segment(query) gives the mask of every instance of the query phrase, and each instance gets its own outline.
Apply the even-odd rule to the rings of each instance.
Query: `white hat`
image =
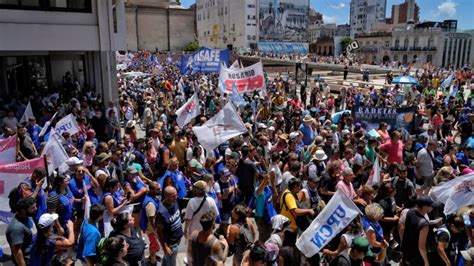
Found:
[[[272,228],[274,230],[278,230],[278,231],[282,230],[292,222],[287,218],[287,217],[280,214],[276,215],[271,218]]]
[[[58,219],[59,215],[55,213],[51,214],[49,213],[45,213],[41,215],[38,222],[39,225],[44,228],[48,227],[54,223],[54,221]]]
[[[468,261],[473,261],[474,259],[474,247],[472,247],[466,250],[464,250],[460,252],[464,259]]]
[[[66,160],[66,164],[69,166],[77,165],[81,165],[83,162],[83,160],[81,160],[77,157],[71,157]]]
[[[304,124],[305,123],[313,122],[313,117],[312,119],[311,115],[306,115],[303,120]]]
[[[135,125],[136,124],[134,120],[129,120],[126,125],[126,128],[133,128]]]
[[[292,140],[299,136],[299,132],[291,132],[289,135],[290,140]]]
[[[268,131],[275,131],[275,127],[274,126],[270,126],[268,129]]]
[[[267,129],[267,126],[263,123],[258,123],[257,127],[259,128],[257,129]]]
[[[313,156],[313,160],[323,161],[327,159],[328,158],[324,151],[322,150],[317,150]]]

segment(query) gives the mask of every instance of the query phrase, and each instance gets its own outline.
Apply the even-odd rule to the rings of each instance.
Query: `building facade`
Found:
[[[359,44],[359,49],[354,52],[357,58],[358,59],[366,63],[374,63],[379,64],[391,60],[390,53],[392,34],[391,32],[370,32],[372,33],[358,34],[355,35],[355,40],[357,40]]]
[[[369,33],[372,29],[372,25],[378,22],[385,22],[386,4],[386,0],[351,0],[350,7],[350,20],[351,36],[355,36],[355,34],[362,33]]]
[[[401,4],[397,5],[392,5],[390,24],[401,24],[411,22],[418,23],[419,21],[419,14],[420,10],[418,5],[417,5],[415,0],[405,0],[405,2]]]
[[[337,25],[336,32],[336,36],[342,36],[347,37],[345,36],[350,36],[350,25],[348,24],[340,24],[342,25]]]
[[[316,42],[320,37],[333,37],[336,35],[337,27],[336,29],[336,24],[315,24],[309,26],[309,39],[310,43]]]
[[[147,50],[152,50],[181,51],[189,43],[196,40],[196,11],[194,6],[188,9],[182,8],[178,2],[167,0],[128,0],[125,5],[126,14],[127,36],[127,49],[132,51]]]
[[[126,41],[125,10],[123,0],[43,1],[6,1],[0,1],[0,79],[0,95],[9,95],[17,97],[22,97],[32,95],[33,91],[46,93],[60,91],[64,76],[68,72],[72,81],[77,80],[82,87],[88,86],[104,96],[104,100],[117,99],[116,78],[115,50],[126,50]]]

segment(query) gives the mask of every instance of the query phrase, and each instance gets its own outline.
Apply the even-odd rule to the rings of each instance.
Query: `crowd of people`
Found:
[[[171,62],[163,62],[158,69],[146,63],[149,53],[137,53],[128,69],[147,73],[141,77],[118,74],[118,101],[105,102],[100,94],[80,90],[78,86],[69,90],[67,95],[42,95],[36,92],[21,99],[6,99],[7,114],[2,121],[2,138],[18,134],[18,161],[40,156],[48,134],[40,137],[39,132],[54,115],[57,119],[73,113],[81,130],[76,134],[63,133],[64,148],[70,158],[50,176],[45,168],[36,168],[26,181],[10,192],[9,204],[14,215],[5,232],[15,265],[73,265],[77,259],[84,265],[222,265],[385,265],[395,262],[404,265],[471,265],[474,258],[474,206],[468,206],[444,216],[444,204],[429,196],[431,189],[451,180],[474,172],[474,114],[471,103],[474,92],[469,76],[457,75],[447,93],[439,86],[451,71],[469,71],[446,69],[440,77],[426,69],[418,85],[408,88],[401,102],[391,105],[398,89],[359,88],[348,85],[336,96],[321,79],[299,84],[275,75],[268,75],[265,91],[244,95],[247,104],[237,108],[248,132],[223,143],[214,150],[205,150],[191,128],[201,125],[220,111],[230,99],[230,93],[219,90],[218,74],[181,75],[178,67]],[[306,230],[339,189],[353,201],[362,213],[316,255],[307,258],[296,246],[297,237]],[[356,106],[417,106],[415,130],[410,135],[381,121],[374,137],[346,111]],[[201,114],[183,128],[178,127],[176,111],[195,93],[199,96]],[[18,122],[29,100],[35,116],[25,123]],[[376,159],[381,163],[380,181],[370,183]],[[177,261],[180,248],[185,254],[185,261]]]

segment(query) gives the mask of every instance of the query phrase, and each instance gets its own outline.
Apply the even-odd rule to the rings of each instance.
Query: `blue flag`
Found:
[[[231,101],[237,106],[245,106],[247,103],[241,94],[237,92],[237,88],[234,82],[232,85]]]
[[[450,87],[452,83],[454,78],[454,74],[450,74],[450,76],[449,76],[442,82],[441,86],[443,90],[449,89],[449,87]]]

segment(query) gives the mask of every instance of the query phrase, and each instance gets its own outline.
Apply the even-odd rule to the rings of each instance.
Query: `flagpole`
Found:
[[[51,184],[50,183],[49,173],[48,168],[47,156],[45,155],[43,155],[43,157],[46,173],[46,177],[47,185],[49,188]]]

